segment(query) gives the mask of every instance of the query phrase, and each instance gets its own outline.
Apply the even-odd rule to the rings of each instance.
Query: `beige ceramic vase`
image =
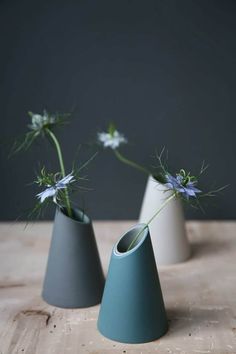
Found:
[[[159,265],[166,265],[178,263],[186,261],[190,256],[191,253],[189,241],[188,242],[185,226],[185,222],[182,204],[179,199],[172,199],[149,226],[156,262]],[[154,214],[166,199],[171,195],[171,191],[167,191],[166,187],[159,183],[151,176],[149,176],[147,183],[142,205],[139,220],[140,223],[146,223]]]

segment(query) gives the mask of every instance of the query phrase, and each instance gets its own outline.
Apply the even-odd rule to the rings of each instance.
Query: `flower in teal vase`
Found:
[[[118,148],[121,144],[123,144],[127,143],[127,140],[124,135],[117,131],[114,125],[112,124],[110,124],[107,132],[102,132],[98,133],[98,142],[102,144],[104,148],[109,147],[114,150]]]

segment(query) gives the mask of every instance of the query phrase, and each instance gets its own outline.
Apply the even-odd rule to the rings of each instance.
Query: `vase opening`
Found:
[[[87,216],[83,210],[79,209],[72,208],[72,216],[69,216],[66,208],[60,208],[60,211],[66,216],[73,219],[74,220],[80,223],[89,224],[90,222],[90,218]]]
[[[154,180],[158,183],[164,184],[166,181],[164,177],[163,178],[162,174],[155,174],[154,176],[154,174],[151,176],[153,179]]]
[[[116,246],[115,252],[118,254],[123,254],[132,250],[142,243],[148,232],[148,227],[144,224],[140,224],[129,231],[119,240]]]

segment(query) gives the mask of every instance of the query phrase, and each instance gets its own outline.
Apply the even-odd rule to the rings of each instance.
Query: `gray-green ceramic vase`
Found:
[[[102,295],[105,281],[98,252],[91,220],[88,216],[78,209],[73,210],[75,219],[68,217],[62,210],[57,209],[55,217],[52,237],[42,295],[43,299],[48,303],[54,306],[65,308],[77,308],[93,306],[101,302]]]
[[[168,328],[166,314],[157,270],[148,228],[143,232],[139,240],[135,242],[130,250],[126,251],[128,247],[139,231],[143,229],[145,224],[138,224],[126,233],[113,248],[105,287],[98,320],[98,328],[101,333],[108,338],[119,342],[128,343],[143,343],[152,341],[157,339],[164,335]]]

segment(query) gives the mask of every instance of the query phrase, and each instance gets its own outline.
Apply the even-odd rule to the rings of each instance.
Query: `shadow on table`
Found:
[[[219,321],[220,318],[227,318],[227,313],[229,310],[227,307],[213,306],[206,307],[202,308],[191,308],[185,307],[173,308],[167,308],[167,316],[169,324],[169,329],[168,334],[170,335],[179,336],[181,333],[181,337],[185,336],[200,335],[206,330],[210,329],[213,331],[221,329],[225,329],[225,324],[223,321]]]
[[[207,256],[214,255],[214,256],[218,254],[227,253],[231,248],[230,243],[226,240],[217,240],[211,241],[205,240],[207,241],[195,242],[191,242],[192,256],[194,258],[201,258]]]

